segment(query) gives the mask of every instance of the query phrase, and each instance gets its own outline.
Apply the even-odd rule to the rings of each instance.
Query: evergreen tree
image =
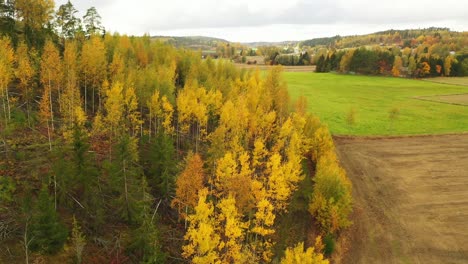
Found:
[[[5,35],[9,37],[13,40],[14,43],[16,43],[17,35],[15,31],[16,24],[15,15],[15,10],[14,1],[12,0],[6,0],[4,1],[0,1],[0,35]]]
[[[81,24],[81,20],[74,15],[78,12],[69,0],[67,3],[60,6],[56,14],[56,23],[59,30],[59,33],[62,38],[73,38],[78,31]]]
[[[90,7],[83,18],[86,34],[88,36],[90,36],[94,34],[101,34],[105,31],[104,30],[101,23],[101,17],[98,13],[95,7]]]
[[[138,162],[137,143],[137,139],[125,134],[123,134],[115,148],[115,158],[111,165],[111,179],[113,194],[115,195],[114,204],[116,211],[122,219],[130,223],[137,223],[139,218],[138,213],[137,195],[139,176],[141,176],[141,171],[137,163]]]
[[[154,141],[150,144],[149,163],[149,173],[151,185],[159,191],[159,193],[163,198],[168,199],[173,195],[177,168],[176,154],[172,138],[161,131],[157,135]]]
[[[140,197],[138,202],[139,206],[139,210],[141,210],[141,214],[139,227],[133,230],[131,234],[131,241],[129,247],[129,251],[134,252],[141,261],[140,263],[150,264],[165,263],[165,254],[161,251],[161,247],[159,231],[155,225],[156,217],[156,211],[153,212],[152,208],[153,202],[153,198],[149,193],[149,188],[145,178],[143,178],[141,182],[141,186],[138,192]]]
[[[324,57],[325,56],[321,55],[318,60],[316,64],[316,72],[320,73],[323,72],[324,72]]]
[[[61,250],[68,236],[68,231],[60,220],[58,215],[50,198],[47,186],[44,184],[39,194],[37,207],[35,213],[32,218],[32,222],[29,235],[32,240],[30,246],[31,250],[42,252],[48,254],[54,254]]]
[[[97,194],[94,192],[97,188],[97,178],[98,172],[93,161],[93,157],[89,151],[89,145],[87,142],[87,136],[83,127],[75,124],[73,131],[73,144],[71,160],[73,167],[73,184],[76,196],[86,204],[92,205],[92,196]]]

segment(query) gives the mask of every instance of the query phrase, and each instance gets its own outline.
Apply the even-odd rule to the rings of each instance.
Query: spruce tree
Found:
[[[68,230],[60,220],[58,215],[54,208],[54,205],[49,195],[48,189],[46,185],[44,185],[39,194],[37,206],[35,213],[32,218],[32,222],[29,237],[32,239],[30,247],[31,250],[49,254],[54,254],[61,250],[68,236]]]
[[[161,197],[168,199],[171,197],[174,192],[175,178],[177,165],[175,148],[171,137],[161,131],[157,135],[155,141],[151,142],[148,164],[149,162],[149,170],[150,184],[157,189]]]
[[[142,263],[152,264],[159,263],[165,263],[165,254],[161,251],[161,247],[159,231],[155,223],[157,220],[156,212],[157,208],[153,211],[152,207],[154,199],[149,192],[149,188],[146,180],[143,176],[139,192],[138,210],[140,214],[139,221],[139,226],[131,232],[131,242],[128,248]]]

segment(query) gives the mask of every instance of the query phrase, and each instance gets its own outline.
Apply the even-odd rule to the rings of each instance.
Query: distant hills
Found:
[[[181,37],[167,36],[153,36],[152,39],[157,40],[168,43],[176,47],[180,47],[198,50],[211,50],[217,47],[219,43],[229,43],[229,41],[223,39],[203,36],[185,36]]]
[[[283,47],[288,46],[300,46],[317,47],[321,46],[337,48],[345,48],[358,47],[366,45],[393,45],[410,46],[412,40],[422,36],[432,35],[437,38],[438,37],[452,38],[468,36],[468,32],[460,32],[452,31],[448,28],[438,27],[429,27],[431,28],[418,29],[396,30],[392,29],[363,35],[338,36],[320,38],[316,38],[300,41],[263,42],[248,42],[239,44],[252,48],[256,48],[262,46],[279,46]],[[219,43],[231,43],[224,39],[202,36],[179,37],[163,36],[156,36],[151,38],[167,42],[177,47],[182,47],[194,49],[209,50],[215,49]]]

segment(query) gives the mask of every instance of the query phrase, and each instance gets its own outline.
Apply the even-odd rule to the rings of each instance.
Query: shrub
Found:
[[[346,120],[349,126],[354,126],[356,123],[356,112],[355,108],[350,108],[347,114]]]

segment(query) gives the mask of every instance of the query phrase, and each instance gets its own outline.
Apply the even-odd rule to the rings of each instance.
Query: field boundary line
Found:
[[[468,85],[458,84],[443,82],[439,82],[425,78],[424,78],[420,79],[420,80],[428,82],[440,84],[451,85],[459,86],[464,87],[468,87]]]
[[[455,103],[447,102],[436,100],[432,100],[427,98],[427,97],[446,96],[453,96],[464,95],[468,95],[468,93],[460,93],[458,94],[441,94],[425,96],[418,96],[410,97],[410,99],[414,99],[424,101],[440,103],[445,104],[461,106],[468,106],[468,102],[467,104]]]
[[[338,134],[332,135],[333,139],[337,139],[360,140],[360,139],[367,140],[372,140],[393,139],[414,138],[428,138],[433,137],[454,136],[468,136],[468,131],[463,132],[446,133],[438,134],[426,134],[404,135],[361,135],[363,136],[357,135],[348,135]]]

